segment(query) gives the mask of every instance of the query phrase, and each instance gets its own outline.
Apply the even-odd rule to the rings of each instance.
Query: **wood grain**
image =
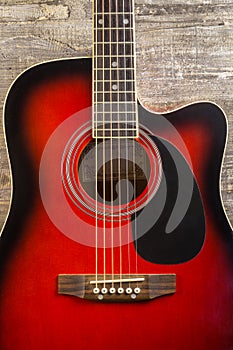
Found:
[[[47,20],[52,20],[50,19],[59,20],[66,19],[69,17],[69,13],[68,6],[60,5],[36,4],[27,5],[21,4],[22,5],[0,6],[0,22],[8,22],[6,23],[13,22],[31,22]]]
[[[222,173],[221,184],[221,191],[224,203],[229,219],[233,223],[233,76],[233,1],[227,0],[186,1],[182,0],[135,0],[136,21],[137,59],[137,89],[140,100],[146,105],[159,111],[167,111],[178,106],[198,100],[210,100],[217,103],[223,108],[227,115],[229,126],[229,135]],[[91,16],[92,6],[91,0],[21,0],[0,0],[0,104],[2,112],[6,94],[11,84],[18,74],[32,65],[47,60],[66,57],[91,56],[92,30]],[[6,150],[4,143],[4,131],[1,123],[0,128],[0,228],[3,224],[8,211],[11,193],[11,183]]]
[[[70,275],[64,274],[58,276],[58,294],[64,294],[95,301],[118,302],[146,301],[159,297],[175,293],[176,291],[176,274],[133,275],[114,275],[114,280],[112,280],[112,275],[98,275],[98,281],[108,280],[112,282],[90,284],[90,282],[96,280],[96,275]],[[96,287],[100,290],[95,294],[92,289]],[[138,282],[134,281],[135,278],[141,278],[144,280]],[[112,293],[110,291],[110,287],[114,287],[116,291]],[[127,294],[127,288],[129,287],[129,280],[131,291]],[[118,288],[123,289],[121,294],[118,292]],[[103,286],[106,290],[106,293],[102,293]],[[139,293],[134,291],[139,288]],[[123,282],[119,283],[118,279]],[[124,282],[125,278],[128,282]]]

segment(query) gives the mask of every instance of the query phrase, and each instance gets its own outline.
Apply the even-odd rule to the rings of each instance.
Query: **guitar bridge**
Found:
[[[94,301],[117,302],[146,301],[165,295],[175,293],[176,289],[176,274],[163,274],[129,275],[124,274],[122,275],[98,275],[96,279],[96,275],[59,274],[58,279],[58,293],[74,296],[85,299]]]

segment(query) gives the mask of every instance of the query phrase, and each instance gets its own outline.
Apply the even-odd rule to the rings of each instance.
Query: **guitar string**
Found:
[[[98,155],[97,148],[98,145],[97,140],[98,140],[97,135],[97,125],[95,122],[96,118],[97,120],[98,111],[98,107],[97,94],[95,94],[95,91],[97,91],[98,83],[98,71],[99,70],[95,69],[95,82],[94,97],[93,102],[94,100],[94,125],[93,127],[95,139],[95,209],[96,213],[95,228],[95,235],[96,245],[95,252],[96,258],[95,256],[96,264],[96,291],[98,288],[98,204],[97,199],[98,201],[97,180],[98,164],[97,159]],[[95,55],[94,59],[95,61],[94,65],[95,65],[97,69],[98,56],[97,47],[98,32],[97,15],[98,9],[97,4],[97,0],[95,0],[95,6],[92,7],[94,8],[95,7],[94,22],[94,27],[93,31],[95,31],[94,51],[94,55]]]
[[[134,190],[134,232],[135,238],[134,236],[135,242],[135,268],[136,276],[138,273],[138,263],[137,244],[138,246],[137,239],[137,228],[136,207],[137,194],[136,167],[136,146],[135,146],[137,141],[135,139],[133,142],[133,174],[134,181],[133,179],[134,186],[133,184]],[[135,5],[134,0],[130,0],[130,10],[132,14],[130,18],[130,27],[133,28],[130,33],[131,41],[135,43],[134,44],[133,49],[131,45],[131,64],[134,68],[132,71],[133,75],[134,76],[130,77],[136,81],[136,77],[135,76],[136,72],[136,68],[135,39],[134,40],[135,34],[135,20],[134,11]],[[138,129],[137,105],[136,95],[136,91],[135,89],[135,94],[133,99],[135,104],[135,117],[137,121],[136,125]],[[137,289],[138,287],[138,281],[137,283]],[[136,85],[135,88],[136,90]]]
[[[106,168],[105,159],[106,153],[105,146],[106,148],[105,141],[105,72],[104,67],[105,67],[104,63],[105,57],[104,59],[105,45],[105,26],[104,5],[104,0],[102,0],[102,18],[103,16],[102,25],[102,48],[103,56],[102,60],[103,72],[103,77],[102,77],[104,82],[102,83],[103,93],[103,102],[102,100],[103,106],[103,131],[102,131],[104,138],[103,136],[102,143],[102,153],[103,179],[103,231],[103,280],[105,281],[106,277]],[[105,282],[104,282],[103,286],[104,288],[106,287]]]
[[[126,124],[126,136],[125,140],[126,162],[126,199],[127,201],[126,206],[127,218],[129,215],[129,205],[128,207],[129,201],[129,150],[128,135],[129,137],[128,130],[128,111],[127,90],[127,79],[126,68],[127,64],[126,55],[126,31],[124,26],[123,34],[124,34],[123,38],[124,46],[124,80],[125,98],[125,107],[126,118],[125,116]],[[129,281],[130,279],[130,243],[129,245],[130,239],[130,224],[128,221],[127,228],[127,253],[128,267]],[[128,18],[126,17],[125,16],[125,0],[123,0],[123,13],[122,20],[124,25],[124,20]],[[130,280],[128,285],[130,289]],[[131,0],[127,0],[128,2]],[[128,22],[129,24],[129,19]]]
[[[114,240],[113,242],[114,236],[114,221],[113,214],[114,216],[113,195],[113,147],[112,128],[113,124],[112,113],[112,92],[110,95],[109,107],[110,113],[110,177],[111,175],[110,182],[110,194],[111,216],[111,262],[112,284],[112,288],[114,288]],[[112,29],[110,29],[112,26],[112,19],[111,4],[111,0],[109,0],[109,40],[111,43],[112,39]],[[112,86],[112,58],[111,58],[110,58],[109,62],[110,68],[109,75],[110,86]],[[112,57],[112,46],[110,43],[110,49],[109,51],[110,57]]]
[[[121,132],[118,130],[118,140],[117,138],[118,144],[118,177],[119,207],[119,258],[119,266],[120,284],[120,288],[122,288],[122,233],[121,212],[121,205],[122,207],[121,198],[121,138],[119,134]],[[116,1],[116,38],[117,36],[116,41],[117,42],[116,49],[116,55],[118,58],[119,50],[119,43],[118,45],[119,39],[119,22],[118,9],[119,11],[118,5],[118,1]],[[118,107],[117,105],[118,117],[117,115],[118,121],[118,129],[121,129],[120,128],[120,114],[119,112],[120,106],[119,102],[120,98],[119,90],[119,86],[118,85],[117,94],[117,99]],[[117,70],[117,82],[119,82],[119,70]]]

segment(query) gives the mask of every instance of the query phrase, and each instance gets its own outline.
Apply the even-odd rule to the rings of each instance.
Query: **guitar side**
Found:
[[[192,170],[201,195],[205,219],[205,239],[202,247],[195,257],[183,263],[157,263],[155,251],[151,248],[155,243],[156,230],[152,228],[148,233],[138,240],[136,253],[133,241],[130,247],[131,253],[138,256],[138,264],[141,273],[177,273],[177,290],[175,294],[157,299],[151,302],[119,304],[101,304],[57,294],[57,275],[62,274],[92,274],[95,261],[94,248],[71,240],[60,232],[48,216],[41,199],[39,183],[39,174],[42,155],[49,139],[59,125],[75,113],[90,108],[92,101],[91,59],[86,59],[64,60],[45,63],[28,70],[15,81],[8,95],[5,107],[5,131],[12,172],[13,191],[11,208],[1,236],[0,319],[0,345],[3,350],[23,349],[34,350],[55,348],[60,350],[92,347],[118,349],[122,344],[126,348],[192,349],[230,350],[232,345],[232,242],[231,229],[223,210],[219,190],[219,177],[225,144],[226,130],[225,117],[218,107],[211,104],[203,103],[188,106],[163,116],[180,134],[191,160],[186,160]],[[165,128],[158,129],[155,114],[141,107],[139,111],[140,122],[151,130],[155,136],[171,144],[183,154],[183,149],[176,134]],[[80,118],[78,127],[89,121],[91,116],[83,114]],[[86,231],[86,224],[84,219],[78,230]],[[52,177],[52,170],[48,168],[48,174]],[[149,247],[152,252],[147,256]]]

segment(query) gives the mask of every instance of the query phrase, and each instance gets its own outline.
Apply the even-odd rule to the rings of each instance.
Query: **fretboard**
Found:
[[[138,134],[137,105],[135,86],[134,23],[134,0],[93,0],[93,76],[93,138],[136,138]]]

